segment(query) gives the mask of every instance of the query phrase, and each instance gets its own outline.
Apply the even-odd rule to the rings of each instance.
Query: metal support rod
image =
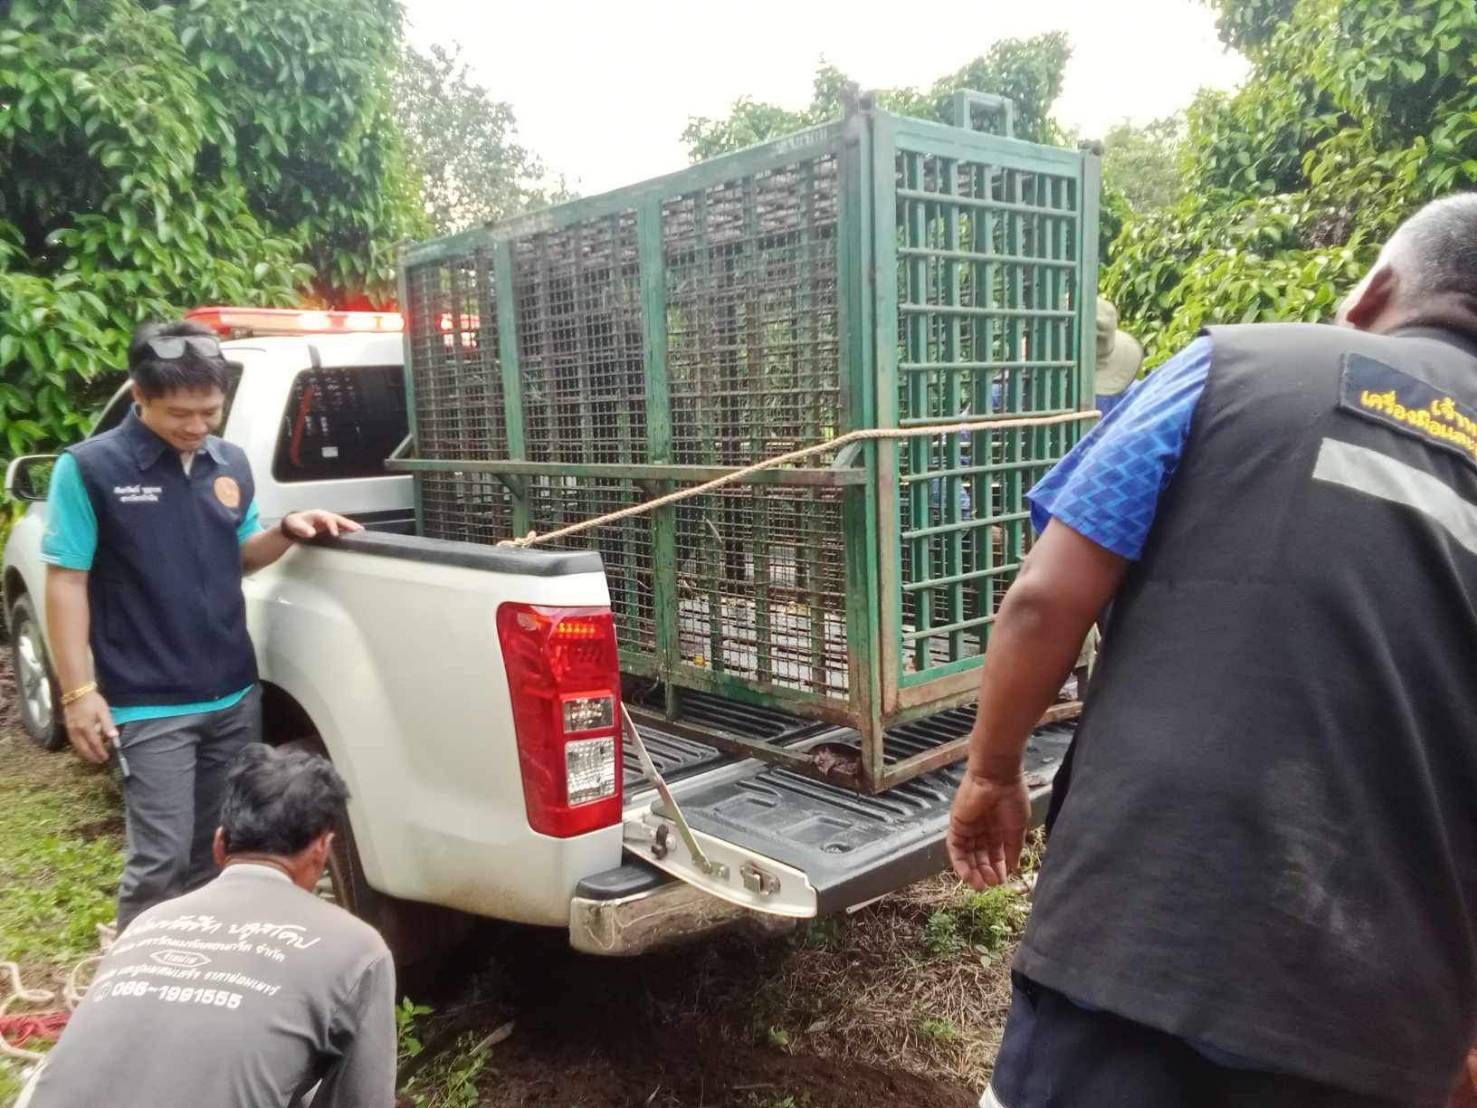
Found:
[[[720,868],[708,858],[696,840],[669,787],[651,759],[636,725],[622,701],[621,711],[624,730],[631,741],[646,777],[654,785],[689,852],[695,866],[703,873],[710,875]]]

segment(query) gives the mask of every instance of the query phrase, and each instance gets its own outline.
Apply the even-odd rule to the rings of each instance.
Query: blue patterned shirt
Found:
[[[1176,471],[1213,359],[1212,340],[1203,335],[1143,380],[1135,383],[1105,416],[1028,494],[1034,528],[1040,533],[1052,518],[1115,554],[1135,561],[1140,557],[1154,520],[1159,499]]]

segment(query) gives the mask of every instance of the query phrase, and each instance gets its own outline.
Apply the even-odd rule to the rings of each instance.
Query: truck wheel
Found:
[[[381,893],[368,885],[351,828],[346,822],[335,835],[325,882],[321,883],[318,891],[380,932],[393,956],[403,992],[407,978],[423,982],[434,976],[439,960],[469,933],[474,917],[452,909],[402,899]],[[328,758],[327,751],[317,738],[283,743],[283,749],[301,749]]]
[[[32,741],[44,749],[54,751],[67,745],[66,729],[60,708],[60,691],[47,658],[40,624],[29,596],[23,594],[13,604],[8,617],[14,678],[17,684],[18,707],[23,728]]]

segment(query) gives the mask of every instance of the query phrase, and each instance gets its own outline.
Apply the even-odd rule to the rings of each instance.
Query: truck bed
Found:
[[[951,802],[964,770],[962,762],[937,770],[877,795],[863,795],[843,785],[828,784],[774,765],[726,753],[648,722],[642,725],[642,737],[658,770],[671,782],[684,814],[693,828],[804,871],[816,889],[820,913],[842,910],[943,870],[947,865],[944,837]],[[722,715],[726,731],[741,727],[749,734],[772,732],[774,743],[801,749],[820,742],[857,748],[860,740],[856,730],[813,723],[716,699],[697,705],[685,697],[685,711]],[[973,708],[959,708],[895,727],[886,732],[885,760],[892,763],[966,735],[973,723]],[[1038,728],[1026,748],[1026,772],[1033,799],[1033,822],[1043,820],[1052,782],[1074,732],[1075,721]],[[650,803],[653,797],[632,751],[626,750],[626,807]]]

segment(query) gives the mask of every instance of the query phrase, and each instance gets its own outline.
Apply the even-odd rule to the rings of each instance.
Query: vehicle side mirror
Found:
[[[59,455],[23,455],[12,460],[6,470],[4,487],[7,495],[17,500],[30,502],[43,501],[47,498],[51,476]]]

